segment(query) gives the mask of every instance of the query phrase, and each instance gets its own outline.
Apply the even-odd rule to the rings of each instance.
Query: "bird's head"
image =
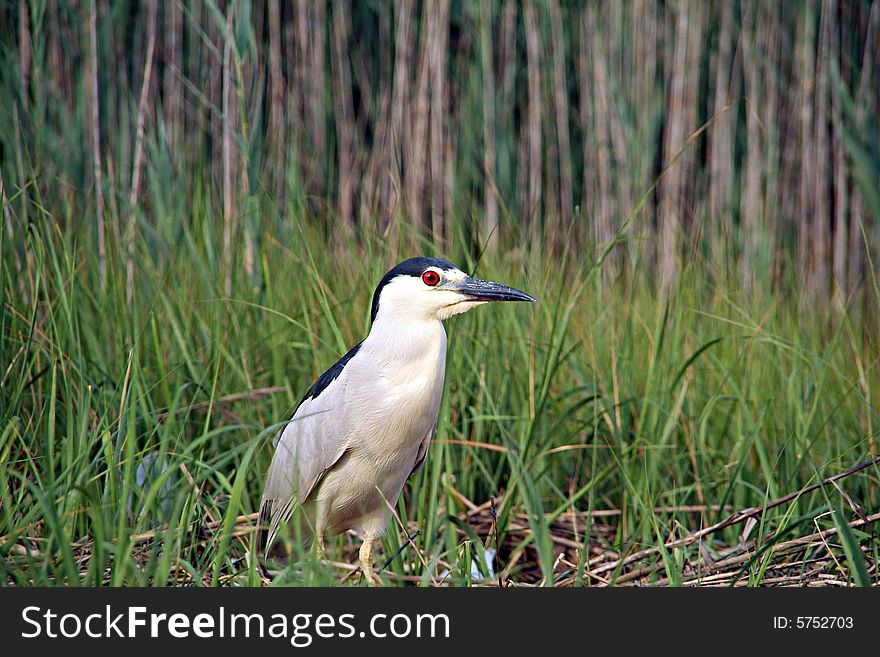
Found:
[[[446,260],[424,257],[417,257],[403,261],[385,274],[374,292],[371,317],[374,322],[378,319],[396,321],[407,319],[442,320],[488,302],[499,301],[520,301],[535,302],[534,298],[520,290],[498,283],[472,278]]]

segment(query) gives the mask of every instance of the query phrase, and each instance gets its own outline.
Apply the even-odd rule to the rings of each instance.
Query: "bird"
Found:
[[[421,467],[435,433],[444,383],[447,339],[442,321],[492,301],[536,302],[532,295],[499,283],[472,278],[447,260],[430,257],[415,257],[402,261],[383,275],[372,296],[370,333],[352,348],[310,386],[288,422],[278,431],[261,501],[259,550],[266,556],[282,528],[300,508],[300,537],[314,542],[318,554],[323,555],[325,537],[353,529],[364,538],[359,553],[360,568],[369,585],[381,583],[374,570],[372,558],[373,543],[384,533],[389,505],[393,509],[407,479]]]

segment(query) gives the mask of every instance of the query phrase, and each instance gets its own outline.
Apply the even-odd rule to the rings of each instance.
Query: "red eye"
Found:
[[[440,280],[440,276],[437,272],[430,270],[423,272],[422,278],[423,282],[427,285],[433,287],[439,284]]]

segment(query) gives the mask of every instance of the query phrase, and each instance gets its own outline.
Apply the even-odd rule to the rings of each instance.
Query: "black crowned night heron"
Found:
[[[374,540],[384,532],[388,505],[395,505],[407,478],[421,466],[434,435],[444,381],[447,338],[441,321],[490,301],[536,301],[526,293],[501,284],[472,278],[446,260],[418,257],[404,261],[386,273],[377,286],[372,299],[371,328],[368,336],[340,359],[309,388],[291,419],[274,439],[275,451],[266,479],[260,515],[263,530],[260,548],[266,553],[282,527],[300,505],[304,521],[299,524],[306,538],[314,537],[318,552],[323,554],[324,536],[354,529],[365,538],[359,554],[362,571],[371,585],[379,581],[373,570],[371,555]]]

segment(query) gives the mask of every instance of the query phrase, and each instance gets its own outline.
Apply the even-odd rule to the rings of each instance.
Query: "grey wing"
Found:
[[[261,550],[265,552],[272,544],[282,524],[290,518],[297,505],[306,501],[320,479],[343,455],[348,447],[351,424],[350,412],[344,398],[348,372],[344,371],[316,396],[305,399],[297,409],[292,418],[274,440],[276,449],[267,474],[260,512],[260,524],[269,528],[265,541],[261,541]]]

